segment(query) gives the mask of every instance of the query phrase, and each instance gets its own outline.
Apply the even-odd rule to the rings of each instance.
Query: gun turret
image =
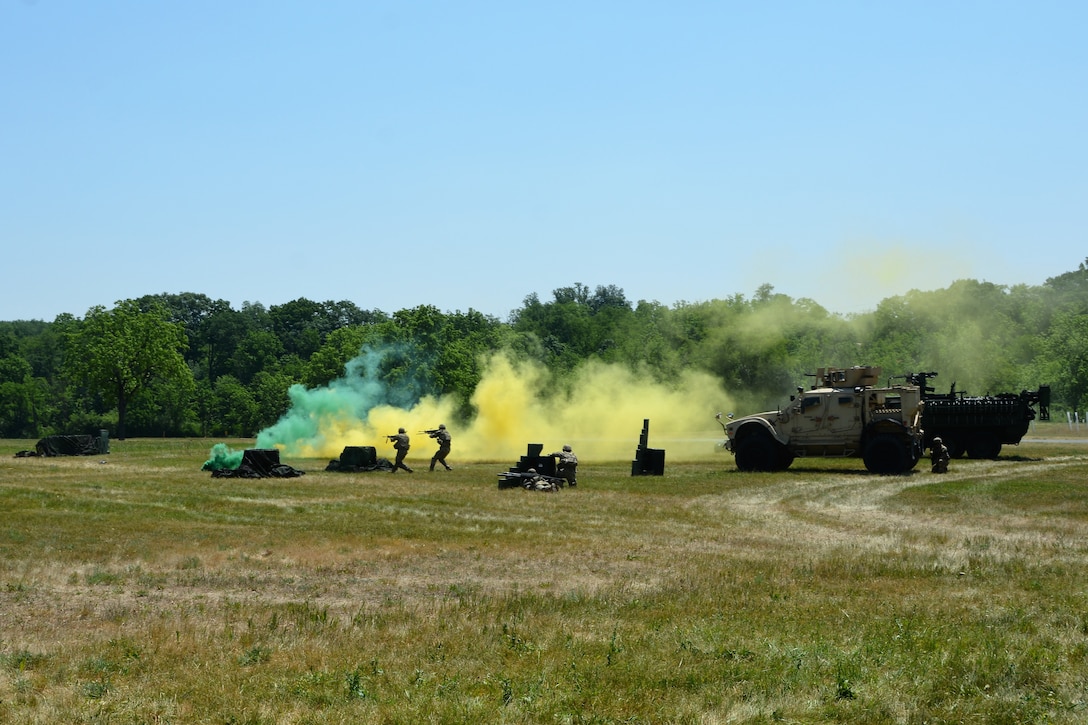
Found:
[[[928,393],[935,392],[935,387],[927,385],[927,380],[937,377],[938,373],[934,371],[929,372],[907,373],[904,377],[908,384],[917,386],[921,390],[924,399]],[[955,385],[953,382],[953,390]]]

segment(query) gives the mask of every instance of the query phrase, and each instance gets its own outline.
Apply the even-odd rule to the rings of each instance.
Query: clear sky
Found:
[[[45,319],[156,292],[197,292],[232,303],[343,300],[389,312],[426,303],[447,311],[475,309],[503,319],[533,291],[548,301],[554,288],[574,284],[620,286],[631,301],[691,302],[753,294],[760,284],[842,313],[867,311],[887,296],[945,287],[958,278],[1037,286],[1088,258],[1088,2],[580,2],[294,1],[0,0],[0,320]]]

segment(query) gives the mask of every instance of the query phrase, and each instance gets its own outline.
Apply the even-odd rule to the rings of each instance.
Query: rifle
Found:
[[[551,484],[556,488],[560,487],[565,483],[565,479],[524,471],[507,471],[498,474],[499,479],[498,486],[501,489],[517,487],[524,487],[530,482],[536,480],[542,480]]]
[[[394,435],[390,435],[384,436],[390,441],[396,441],[398,437],[398,434],[392,434]]]
[[[419,430],[419,434],[424,434],[428,435],[432,437],[438,433],[440,429],[432,429],[420,431]]]

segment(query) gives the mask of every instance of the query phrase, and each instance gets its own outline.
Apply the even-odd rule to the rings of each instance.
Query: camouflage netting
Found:
[[[241,461],[238,466],[233,468],[222,465],[214,459],[206,462],[201,470],[212,470],[212,478],[265,478],[269,477],[282,478],[289,478],[302,476],[305,472],[279,462],[279,449],[248,449],[243,452]]]
[[[43,457],[66,456],[89,456],[105,454],[109,454],[108,443],[104,443],[100,436],[82,435],[55,435],[43,438],[37,442],[34,451],[25,450],[15,453],[16,457],[22,457],[39,456]]]
[[[376,448],[369,446],[346,446],[343,450],[339,459],[330,461],[325,470],[335,472],[364,472],[379,471],[388,472],[393,470],[393,465],[386,459],[377,457]]]

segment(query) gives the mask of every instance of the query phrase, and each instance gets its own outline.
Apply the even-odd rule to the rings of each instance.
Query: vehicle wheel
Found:
[[[998,458],[1002,446],[996,435],[989,433],[982,433],[971,437],[967,442],[966,447],[967,454],[974,459],[994,459]]]
[[[866,467],[870,472],[883,475],[904,473],[912,468],[912,457],[908,445],[898,437],[888,434],[879,434],[870,439],[866,445],[863,455],[863,459]]]
[[[795,455],[786,447],[776,443],[778,455],[777,467],[776,470],[785,470],[789,468],[795,459]]]
[[[772,440],[765,434],[749,435],[738,443],[735,457],[737,468],[742,471],[773,471],[778,469],[778,453],[775,448],[776,442]]]
[[[916,446],[911,446],[910,448],[909,463],[908,470],[913,470],[921,459],[925,450]]]

